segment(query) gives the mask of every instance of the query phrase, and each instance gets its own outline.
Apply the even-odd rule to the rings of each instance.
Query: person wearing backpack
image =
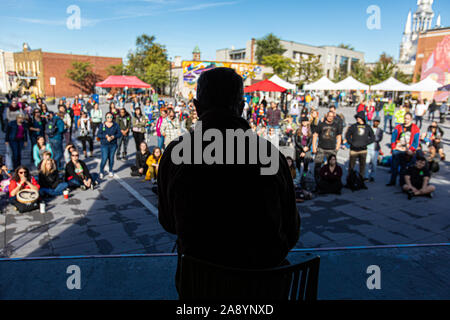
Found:
[[[375,138],[374,133],[371,127],[367,124],[366,124],[364,112],[358,112],[355,116],[357,123],[351,125],[346,133],[346,139],[350,146],[349,173],[354,169],[357,159],[359,162],[359,172],[362,177],[365,173],[366,162],[367,156],[367,146],[374,142]]]
[[[63,135],[65,131],[65,127],[64,123],[59,116],[55,115],[53,111],[49,111],[48,119],[45,130],[54,155],[54,159],[57,165],[58,170],[62,170],[64,169],[62,165],[61,160],[63,157]]]

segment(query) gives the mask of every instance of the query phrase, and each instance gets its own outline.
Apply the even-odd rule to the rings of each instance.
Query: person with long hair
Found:
[[[113,171],[114,161],[114,156],[117,149],[117,139],[121,137],[122,135],[119,125],[114,121],[114,115],[109,111],[106,115],[106,121],[100,125],[97,136],[100,138],[101,146],[101,153],[100,174],[100,178],[103,179],[104,175],[104,168],[108,160],[109,163],[109,176],[111,179],[114,175]]]
[[[317,129],[320,121],[319,114],[318,110],[312,108],[310,114],[310,120],[309,118],[310,123],[310,127],[312,132],[314,133]]]
[[[332,154],[328,156],[327,162],[320,170],[320,178],[317,185],[319,194],[336,194],[341,195],[342,184],[341,180],[343,172],[341,167],[337,164],[337,160],[336,155]]]
[[[309,163],[311,160],[311,154],[312,134],[309,121],[307,117],[303,117],[305,118],[301,118],[301,126],[297,129],[295,137],[295,148],[296,162],[296,166],[299,171],[301,170],[301,165],[303,162],[303,171],[304,173],[308,172]]]
[[[102,110],[99,107],[99,105],[96,101],[93,106],[93,108],[90,112],[90,117],[92,121],[92,136],[94,140],[99,126],[100,126],[102,122],[103,116]]]
[[[146,174],[148,169],[147,160],[151,154],[145,141],[142,141],[139,146],[136,152],[136,163],[135,165],[131,167],[131,176],[142,176]]]
[[[29,169],[25,166],[21,165],[17,167],[11,179],[9,186],[9,199],[10,203],[16,207],[17,209],[21,208],[22,204],[16,198],[20,190],[28,189],[36,191],[39,191],[40,186],[34,177],[30,173]]]
[[[39,172],[38,181],[39,179],[40,188],[39,192],[41,196],[55,196],[62,195],[64,190],[68,188],[68,183],[61,180],[59,176],[55,161],[52,159],[47,159],[42,161]]]
[[[148,158],[146,162],[148,169],[146,173],[146,177],[145,180],[150,180],[154,182],[156,181],[158,171],[159,163],[161,159],[162,153],[161,148],[157,147],[155,147],[152,153]]]
[[[132,125],[131,125],[133,137],[135,142],[136,147],[136,151],[138,151],[141,144],[145,139],[145,135],[147,123],[147,119],[143,114],[140,107],[137,106],[134,110],[134,114],[132,118]]]
[[[160,148],[163,148],[164,146],[164,142],[165,138],[161,131],[162,124],[163,124],[166,117],[167,117],[167,113],[166,109],[161,109],[160,113],[160,117],[158,119],[156,123],[156,131],[158,139],[158,144],[156,145]]]
[[[87,156],[87,148],[86,144],[89,143],[89,149],[90,153],[89,156],[92,157],[93,155],[93,149],[94,147],[93,142],[91,125],[91,121],[89,117],[87,112],[83,110],[81,113],[81,117],[78,121],[78,126],[80,129],[78,140],[82,141],[83,153],[86,160]]]
[[[74,118],[75,130],[78,130],[78,121],[80,118],[81,117],[82,105],[77,97],[74,99],[74,103],[72,105],[72,109],[74,114]]]
[[[33,147],[33,157],[34,163],[37,168],[39,168],[39,164],[40,164],[43,158],[43,153],[47,151],[51,153],[53,157],[53,154],[52,149],[50,143],[46,143],[45,137],[41,136],[39,136],[36,143]]]
[[[79,159],[79,154],[76,150],[71,153],[71,161],[66,165],[65,172],[65,180],[68,184],[70,188],[76,188],[81,187],[82,190],[86,190],[89,189],[93,190],[95,185],[97,185],[97,179],[98,177],[96,173],[90,174],[89,170],[87,166],[83,161]]]
[[[9,123],[6,130],[5,144],[11,148],[12,154],[12,160],[14,169],[21,165],[22,154],[21,156],[22,151],[27,145],[28,127],[25,121],[23,114],[17,114],[16,120]]]
[[[72,123],[72,118],[70,114],[71,113],[68,113],[64,105],[62,105],[58,107],[58,117],[63,121],[65,130],[63,134],[64,139],[66,143],[70,143],[71,141],[71,134],[70,130]]]
[[[116,107],[115,103],[113,102],[111,102],[109,106],[109,112],[113,115],[113,119],[115,122],[117,115],[118,117],[119,112]]]

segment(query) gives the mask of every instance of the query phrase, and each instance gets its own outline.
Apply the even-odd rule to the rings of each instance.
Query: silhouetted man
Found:
[[[158,173],[159,219],[164,229],[178,236],[177,243],[179,259],[184,254],[224,266],[244,268],[268,268],[280,265],[299,239],[300,219],[296,206],[294,186],[285,157],[269,142],[253,134],[252,139],[258,139],[258,151],[263,145],[271,150],[271,162],[277,165],[272,174],[262,173],[269,166],[259,157],[257,162],[250,162],[254,154],[254,143],[249,143],[250,138],[246,139],[245,148],[240,150],[236,146],[231,150],[227,147],[224,139],[222,147],[218,147],[212,155],[216,159],[214,163],[206,159],[211,147],[218,139],[200,142],[200,149],[196,144],[195,136],[208,132],[220,132],[225,137],[226,131],[241,129],[246,132],[251,129],[248,122],[241,117],[244,106],[243,93],[243,79],[231,68],[216,68],[201,74],[197,86],[197,98],[194,102],[199,118],[194,132],[186,134],[169,144],[160,161]],[[187,141],[191,141],[191,149],[183,149],[184,162],[178,165],[179,148]],[[200,164],[188,164],[186,158],[195,163],[196,157],[203,157]],[[240,156],[244,156],[245,164],[230,164],[230,162],[239,163]],[[177,270],[176,282],[178,290],[179,270]]]

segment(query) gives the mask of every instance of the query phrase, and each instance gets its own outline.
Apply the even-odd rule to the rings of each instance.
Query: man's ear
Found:
[[[203,106],[200,103],[197,99],[193,99],[193,102],[196,109],[196,111],[198,115],[199,118],[204,112]]]

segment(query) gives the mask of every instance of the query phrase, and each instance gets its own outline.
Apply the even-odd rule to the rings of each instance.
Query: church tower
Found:
[[[419,34],[433,28],[432,23],[434,17],[434,13],[432,9],[432,5],[435,0],[417,0],[417,11],[411,17],[411,12],[409,12],[404,31],[401,45],[400,46],[400,53],[399,62],[403,64],[415,64],[417,47],[418,40]]]

